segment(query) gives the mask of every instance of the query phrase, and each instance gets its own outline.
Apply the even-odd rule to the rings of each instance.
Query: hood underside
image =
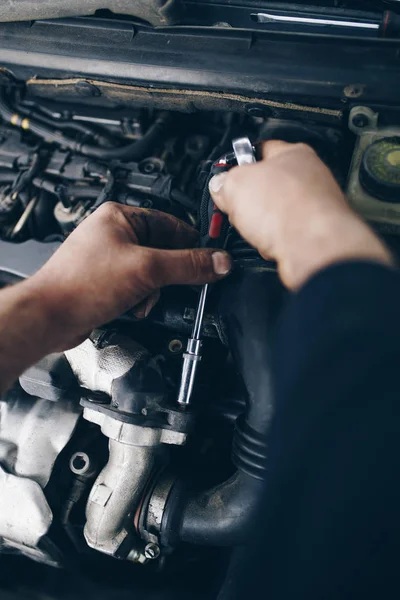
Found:
[[[211,0],[25,0],[3,0],[0,4],[0,22],[31,21],[93,15],[98,11],[113,13],[122,16],[126,15],[148,23],[156,27],[166,27],[176,25],[209,25],[206,18],[218,15],[214,23],[245,27],[249,26],[239,16],[242,9],[257,11],[273,11],[316,13],[325,17],[328,13],[343,19],[350,16],[369,17],[367,11],[386,10],[390,3],[394,9],[399,4],[399,0],[344,0],[339,4],[334,0],[299,0],[295,2],[285,0],[276,2],[267,0],[220,0],[216,2]],[[239,20],[236,24],[230,20],[235,13]]]
[[[0,22],[45,19],[90,15],[101,9],[107,9],[114,13],[124,15],[130,15],[148,22],[155,26],[163,26],[172,25],[181,21],[184,8],[181,0],[7,0],[0,3]]]

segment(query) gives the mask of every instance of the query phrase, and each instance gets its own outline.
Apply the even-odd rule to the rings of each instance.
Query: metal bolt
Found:
[[[352,124],[356,127],[358,128],[362,128],[366,127],[369,123],[369,119],[367,115],[362,113],[358,113],[353,116],[352,120]]]
[[[266,117],[270,115],[272,111],[269,107],[263,105],[257,104],[246,104],[245,106],[245,110],[250,116],[257,117]]]
[[[348,98],[357,98],[363,95],[364,90],[365,86],[361,84],[357,84],[353,85],[349,85],[344,88],[344,95]]]
[[[150,157],[143,160],[139,163],[139,169],[141,173],[148,174],[161,173],[164,168],[164,162],[156,157]]]
[[[132,549],[129,553],[127,557],[127,560],[134,563],[138,563],[142,564],[146,563],[146,557],[140,552],[136,549]]]
[[[168,348],[171,353],[178,353],[182,351],[183,345],[180,339],[174,339],[169,343]]]
[[[74,474],[80,475],[84,475],[88,474],[88,473],[91,468],[91,462],[89,457],[86,453],[82,452],[77,452],[72,455],[69,463],[70,469]]]
[[[144,553],[145,557],[151,560],[157,559],[160,555],[160,549],[158,545],[154,543],[150,543],[146,545]]]

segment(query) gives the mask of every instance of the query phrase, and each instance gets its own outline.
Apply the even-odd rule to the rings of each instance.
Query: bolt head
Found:
[[[344,96],[347,98],[358,98],[362,96],[364,92],[365,86],[361,84],[356,84],[352,85],[349,85],[344,88]]]
[[[266,106],[259,104],[248,104],[244,107],[248,115],[255,117],[263,118],[269,116],[271,113],[271,109],[267,106]]]
[[[89,457],[86,453],[82,452],[77,452],[72,455],[70,462],[70,469],[74,474],[81,475],[86,475],[89,471],[91,466]]]
[[[146,545],[144,553],[146,558],[152,560],[157,559],[160,555],[161,551],[158,545],[154,543],[150,543]]]
[[[182,351],[183,347],[182,341],[178,339],[175,339],[171,340],[168,346],[169,351],[174,354],[180,353]]]

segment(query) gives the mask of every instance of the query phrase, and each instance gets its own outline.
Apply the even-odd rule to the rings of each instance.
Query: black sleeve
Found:
[[[246,598],[251,590],[260,598],[305,600],[387,598],[400,598],[400,274],[377,264],[349,263],[331,267],[313,277],[289,302],[282,314],[274,352],[275,410],[269,437],[268,477],[262,511],[257,526],[258,532],[251,545],[241,556],[237,579],[233,578],[236,597]]]

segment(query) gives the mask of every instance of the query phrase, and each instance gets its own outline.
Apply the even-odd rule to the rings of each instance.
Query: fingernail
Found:
[[[213,267],[215,274],[220,275],[227,275],[231,271],[232,267],[232,262],[231,258],[228,253],[222,252],[216,252],[212,254]]]
[[[227,173],[223,172],[216,175],[212,177],[209,183],[209,187],[210,191],[214,193],[218,193],[222,188],[224,184]]]
[[[147,318],[158,300],[159,296],[158,295],[156,299],[153,297],[149,298],[146,304],[144,314],[144,318]]]

